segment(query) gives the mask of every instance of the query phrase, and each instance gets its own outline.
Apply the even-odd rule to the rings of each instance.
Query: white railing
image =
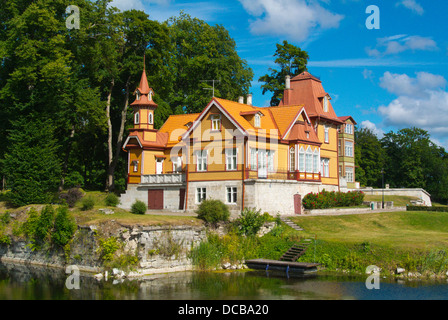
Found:
[[[185,182],[185,175],[182,173],[172,173],[170,174],[160,174],[142,175],[141,178],[141,184],[181,184]]]

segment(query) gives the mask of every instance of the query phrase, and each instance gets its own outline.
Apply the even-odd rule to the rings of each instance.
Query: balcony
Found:
[[[156,184],[159,185],[181,185],[185,183],[185,174],[183,173],[169,173],[167,174],[158,174],[142,175],[140,184],[145,185],[151,184],[152,185]]]

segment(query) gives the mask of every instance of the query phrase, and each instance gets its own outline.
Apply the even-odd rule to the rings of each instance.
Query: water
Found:
[[[65,282],[68,276],[64,270],[8,264],[0,264],[0,300],[211,300],[356,300],[443,300],[448,299],[448,285],[446,281],[432,282],[416,280],[412,281],[403,281],[380,279],[380,290],[368,290],[365,285],[366,277],[328,275],[320,274],[303,277],[281,274],[268,273],[259,271],[241,272],[192,272],[172,273],[148,276],[142,279],[115,281],[111,279],[107,281],[97,281],[91,277],[81,276],[80,281],[80,289],[67,289]]]

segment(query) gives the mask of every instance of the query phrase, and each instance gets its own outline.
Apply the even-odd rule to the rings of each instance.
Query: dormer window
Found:
[[[211,117],[212,127],[211,125],[211,130],[216,131],[214,130],[219,131],[221,128],[221,116],[219,115],[212,115]]]
[[[139,90],[137,90],[136,93],[136,100],[140,100],[141,94]]]
[[[134,124],[138,124],[140,123],[139,114],[137,111],[134,116]]]
[[[261,127],[261,118],[259,114],[256,114],[254,120],[255,127]]]
[[[154,91],[150,90],[148,96],[149,100],[152,101],[153,92]]]
[[[328,95],[326,95],[325,97],[324,95],[323,102],[323,110],[324,112],[328,112]]]
[[[153,124],[153,115],[150,111],[148,114],[148,124]]]

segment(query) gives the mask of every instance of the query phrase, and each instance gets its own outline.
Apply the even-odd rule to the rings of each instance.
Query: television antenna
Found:
[[[203,82],[212,82],[212,88],[203,88],[203,90],[212,90],[212,97],[215,97],[215,82],[220,82],[220,80],[216,80],[215,79],[211,80],[200,80]]]

